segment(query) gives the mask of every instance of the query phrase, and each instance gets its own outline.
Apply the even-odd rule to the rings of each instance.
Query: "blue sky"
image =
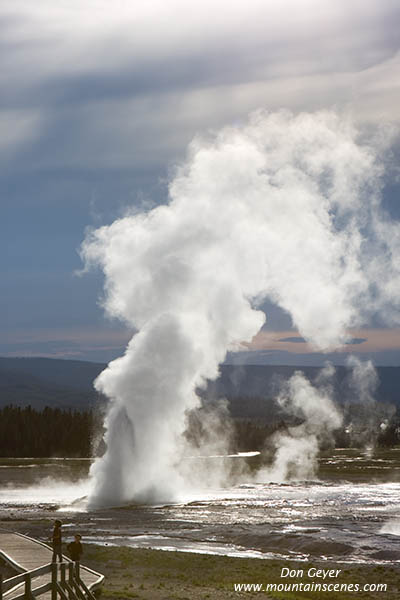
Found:
[[[105,361],[121,353],[130,333],[120,324],[107,320],[98,304],[102,286],[101,273],[75,274],[82,266],[78,252],[87,228],[109,223],[123,214],[127,207],[143,210],[167,200],[167,182],[176,164],[184,158],[187,145],[197,133],[244,121],[248,113],[260,107],[272,110],[284,107],[296,111],[332,108],[350,115],[365,132],[379,125],[393,138],[384,185],[384,204],[394,220],[400,219],[397,125],[400,118],[399,46],[400,4],[389,0],[315,0],[188,2],[183,0],[136,2],[95,0],[60,2],[49,0],[3,0],[0,10],[0,72],[3,80],[0,101],[0,162],[2,290],[0,300],[0,355],[37,355]],[[303,343],[287,342],[292,327],[289,317],[275,307],[267,305],[269,337],[255,341],[253,349],[264,354],[266,361],[293,362],[320,360]],[[378,364],[400,364],[400,334],[395,329],[387,333],[379,321],[371,321],[353,337],[367,340],[351,350],[373,356]]]

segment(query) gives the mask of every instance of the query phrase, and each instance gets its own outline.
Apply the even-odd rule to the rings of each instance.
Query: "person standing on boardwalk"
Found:
[[[56,562],[58,557],[60,562],[64,561],[63,560],[62,555],[62,530],[61,532],[62,522],[59,520],[55,520],[53,532],[52,537],[52,543],[53,551],[52,562]]]
[[[74,541],[68,544],[67,548],[70,554],[71,560],[75,562],[80,560],[81,556],[83,552],[83,548],[81,542],[81,535],[77,534],[74,537]]]

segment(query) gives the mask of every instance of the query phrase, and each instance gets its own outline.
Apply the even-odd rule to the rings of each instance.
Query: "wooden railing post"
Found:
[[[78,582],[80,579],[80,562],[78,561],[76,561],[75,564],[76,578],[77,576]]]
[[[65,563],[61,563],[60,565],[61,575],[61,582],[60,582],[62,587],[65,587],[66,577],[66,567]]]
[[[71,562],[69,563],[68,564],[68,579],[69,587],[72,591],[73,589],[74,584],[73,577],[73,563]],[[69,594],[70,600],[73,598],[71,592]]]
[[[54,562],[51,565],[51,581],[52,585],[51,590],[51,600],[57,600],[57,564],[58,563]]]
[[[24,578],[25,580],[25,596],[27,600],[31,600],[32,596],[31,583],[31,576],[29,572],[27,573],[26,573]]]
[[[76,560],[75,565],[76,581],[78,586],[77,589],[78,594],[82,600],[85,598],[88,600],[96,600],[95,597],[91,591],[86,585],[84,581],[80,578],[80,562]]]
[[[51,600],[97,600],[91,590],[81,578],[80,571],[80,564],[78,560],[76,563],[68,562],[61,562],[58,568],[58,563],[54,562],[31,570],[20,574],[8,579],[4,580],[0,568],[0,600],[6,600],[8,591],[15,588],[19,588],[19,592],[15,597],[21,600],[33,600],[45,593],[48,598],[51,591]],[[35,587],[35,579],[49,574],[51,572],[51,577],[50,582],[48,576],[43,578],[46,582]]]

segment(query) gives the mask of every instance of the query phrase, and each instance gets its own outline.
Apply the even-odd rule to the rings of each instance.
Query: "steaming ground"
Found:
[[[390,325],[399,322],[400,274],[400,225],[391,221],[381,207],[382,178],[387,134],[357,132],[348,119],[327,111],[312,114],[270,113],[258,110],[246,122],[193,141],[186,158],[169,185],[169,203],[139,215],[129,210],[125,217],[88,234],[81,251],[86,266],[99,265],[105,276],[104,308],[108,314],[137,330],[122,357],[111,362],[95,382],[96,388],[111,400],[105,422],[107,451],[91,468],[93,482],[88,501],[92,508],[131,502],[164,502],[176,500],[191,487],[190,471],[184,469],[184,456],[191,452],[184,435],[187,425],[187,415],[201,406],[196,390],[218,376],[218,367],[229,351],[254,338],[267,317],[258,308],[266,298],[285,309],[302,337],[321,350],[331,350],[346,343],[349,328],[363,325],[374,315]],[[278,440],[274,479],[281,479],[282,472],[303,478],[312,475],[322,438],[329,438],[342,419],[331,400],[329,386],[319,385],[314,389],[300,375],[290,380],[281,400],[304,419],[304,424]],[[227,474],[220,469],[198,471],[196,481],[226,482]],[[218,453],[226,451],[229,440],[219,436],[219,444]],[[294,457],[306,457],[302,473]]]
[[[123,545],[241,556],[257,556],[265,558],[327,558],[344,562],[381,563],[400,562],[399,538],[400,534],[400,449],[377,451],[372,458],[355,450],[336,450],[320,459],[320,479],[306,482],[279,483],[251,482],[224,489],[197,490],[176,504],[151,506],[129,505],[120,508],[89,510],[81,496],[86,496],[90,488],[87,478],[89,461],[75,460],[35,460],[0,459],[0,526],[47,539],[51,529],[51,520],[56,517],[63,519],[66,537],[80,531],[85,540],[111,545]],[[251,464],[258,456],[236,457],[228,460],[244,460]]]

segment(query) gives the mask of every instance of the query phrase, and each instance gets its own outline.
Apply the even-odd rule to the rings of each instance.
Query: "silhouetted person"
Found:
[[[72,561],[80,561],[81,556],[83,552],[83,548],[80,539],[81,541],[81,535],[77,534],[74,537],[74,541],[68,544],[67,548],[69,552]]]
[[[62,523],[59,519],[54,522],[54,527],[52,537],[52,543],[53,551],[52,562],[56,562],[58,556],[60,563],[63,560],[62,555],[62,530],[61,532]]]

